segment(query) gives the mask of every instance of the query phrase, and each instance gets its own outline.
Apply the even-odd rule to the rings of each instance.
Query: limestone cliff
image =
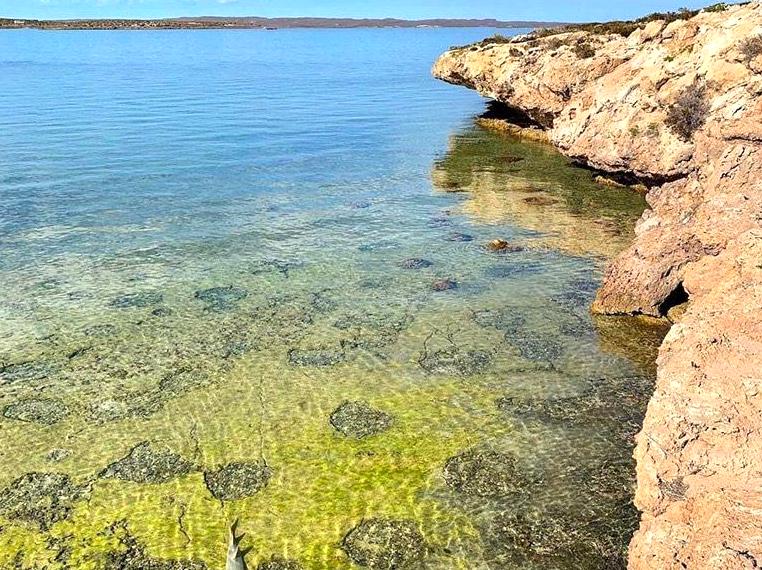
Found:
[[[544,129],[561,152],[587,165],[615,176],[646,183],[650,208],[637,225],[634,243],[610,265],[593,308],[598,313],[663,315],[674,305],[690,299],[689,308],[672,329],[660,351],[657,385],[637,444],[638,486],[636,503],[643,513],[640,529],[631,543],[631,569],[693,568],[759,568],[762,561],[762,213],[762,5],[755,3],[707,10],[688,18],[645,22],[627,35],[583,30],[486,42],[448,51],[436,63],[433,74],[443,80],[471,88],[500,101]]]

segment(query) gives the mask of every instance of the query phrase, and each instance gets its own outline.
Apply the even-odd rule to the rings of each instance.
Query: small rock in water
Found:
[[[448,241],[457,242],[470,242],[474,240],[473,236],[463,233],[456,232],[449,235],[447,239]]]
[[[394,520],[378,518],[372,518],[363,521],[346,535],[343,540],[341,546],[353,562],[360,566],[374,570],[382,570],[418,568],[422,562],[427,549],[424,538],[414,521],[408,520]]]
[[[436,292],[442,292],[457,289],[458,285],[457,281],[449,279],[441,279],[436,281],[432,285],[432,289]]]
[[[444,479],[448,486],[457,491],[469,495],[483,497],[499,497],[516,491],[521,484],[517,474],[515,457],[490,449],[483,450],[469,450],[451,458],[446,463],[443,471]]]
[[[269,560],[261,563],[257,566],[257,570],[303,570],[303,566],[298,562],[294,560],[289,560],[274,556]]]
[[[87,328],[83,331],[86,336],[93,337],[101,338],[108,337],[115,335],[118,329],[113,325],[107,324],[97,324],[99,325],[94,325]]]
[[[521,245],[514,244],[502,239],[496,239],[490,241],[486,243],[484,247],[487,251],[497,253],[514,253],[523,251],[524,249]]]
[[[267,486],[272,476],[272,469],[263,461],[254,463],[246,463],[242,462],[229,464],[215,471],[205,472],[204,477],[207,488],[214,497],[219,500],[236,500],[255,495]]]
[[[82,497],[83,489],[74,485],[69,476],[64,474],[32,472],[21,476],[0,492],[0,514],[9,519],[16,519],[36,523],[43,530],[47,530],[54,524],[68,518],[72,510],[74,502]]]
[[[218,312],[228,311],[236,308],[237,304],[248,296],[248,291],[242,288],[231,286],[225,287],[218,287],[197,291],[194,295],[195,298],[206,304],[206,310]]]
[[[145,308],[163,303],[163,294],[159,292],[139,292],[122,295],[112,300],[109,305],[114,308],[126,309],[127,308]]]
[[[48,362],[39,361],[37,362],[27,362],[16,364],[11,364],[4,366],[0,366],[0,385],[13,383],[19,381],[31,381],[45,379],[55,371],[55,366]]]
[[[146,441],[139,444],[133,448],[127,456],[111,464],[99,474],[99,477],[107,479],[116,479],[141,483],[164,483],[193,471],[194,467],[191,462],[165,448],[157,449],[150,443]]]
[[[71,450],[59,448],[50,450],[46,457],[47,461],[55,463],[62,461],[71,455]]]
[[[37,423],[44,425],[53,425],[60,422],[68,416],[69,411],[66,405],[59,400],[46,398],[35,399],[31,399],[23,400],[7,405],[2,413],[4,417],[10,419],[24,422]]]
[[[370,201],[366,200],[361,200],[350,203],[349,207],[352,209],[365,209],[369,208],[372,204]]]
[[[288,355],[290,364],[298,366],[307,366],[324,367],[333,366],[344,361],[346,357],[343,351],[328,349],[290,349]]]
[[[430,267],[434,264],[430,261],[425,259],[419,258],[410,258],[405,260],[401,263],[401,267],[405,269],[422,269]]]
[[[364,402],[357,402],[345,401],[330,415],[330,423],[335,429],[347,437],[362,438],[378,434],[389,429],[394,421],[391,415],[370,406]]]
[[[427,225],[432,228],[448,227],[452,225],[452,220],[446,215],[439,215],[432,217],[429,221]]]
[[[251,271],[253,275],[257,275],[269,273],[278,273],[287,278],[289,277],[289,272],[293,269],[300,267],[302,264],[297,261],[290,261],[275,259],[267,259],[255,262]]]
[[[162,318],[170,316],[173,314],[172,310],[166,307],[158,307],[151,312],[151,315],[158,318]]]
[[[310,306],[319,313],[329,313],[337,309],[338,303],[328,295],[326,291],[320,291],[311,295]]]

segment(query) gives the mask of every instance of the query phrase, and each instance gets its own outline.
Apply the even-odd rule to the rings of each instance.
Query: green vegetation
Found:
[[[710,107],[707,97],[707,85],[697,79],[691,86],[685,88],[680,94],[673,105],[669,108],[666,121],[668,127],[683,140],[688,141],[692,139],[695,132],[705,124]]]

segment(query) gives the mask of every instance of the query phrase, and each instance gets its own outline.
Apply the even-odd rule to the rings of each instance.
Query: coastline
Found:
[[[762,208],[758,166],[762,54],[753,49],[753,40],[762,28],[760,3],[738,6],[719,6],[662,20],[651,19],[617,33],[613,26],[490,40],[449,51],[438,60],[433,71],[436,78],[473,89],[504,104],[546,135],[563,154],[598,171],[639,180],[647,189],[649,208],[640,220],[632,246],[609,266],[592,310],[603,315],[646,315],[676,322],[659,351],[657,383],[636,448],[638,484],[635,502],[642,514],[641,525],[630,546],[631,570],[659,568],[756,568],[762,555],[762,444],[759,437],[762,426],[761,380],[757,368],[762,358],[762,329],[758,317],[762,308],[762,226],[759,215]]]

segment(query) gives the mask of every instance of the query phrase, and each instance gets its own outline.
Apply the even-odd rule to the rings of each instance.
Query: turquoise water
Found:
[[[343,538],[364,520],[406,521],[416,549],[391,542],[381,545],[406,561],[393,567],[454,568],[623,568],[623,553],[634,526],[632,444],[653,381],[653,359],[662,331],[615,320],[592,320],[587,311],[606,260],[625,247],[645,202],[633,192],[599,186],[546,146],[509,139],[476,123],[484,103],[474,93],[435,82],[428,71],[439,52],[492,34],[488,29],[147,32],[3,32],[0,36],[0,403],[0,568],[151,568],[174,559],[180,568],[219,567],[225,555],[227,525],[239,518],[252,568],[276,555],[309,568],[389,567],[389,563],[365,560]],[[365,411],[341,429],[337,411],[344,401],[367,403]],[[510,241],[518,251],[494,254],[483,246],[493,238]]]

